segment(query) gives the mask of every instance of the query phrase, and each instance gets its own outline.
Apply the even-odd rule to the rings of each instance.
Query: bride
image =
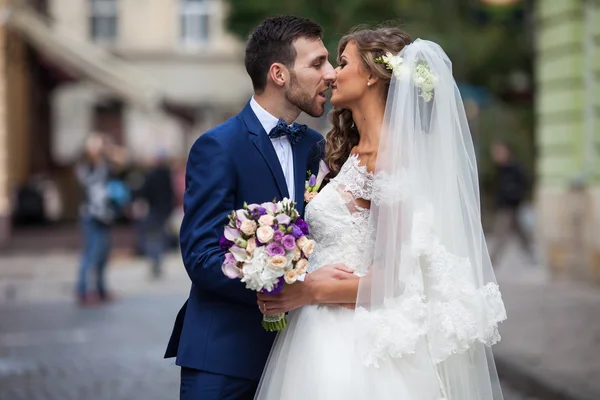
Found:
[[[311,257],[307,281],[286,287],[281,294],[273,296],[259,295],[259,306],[266,315],[291,310],[288,327],[278,335],[255,398],[272,400],[321,399],[476,400],[503,399],[490,347],[499,340],[497,325],[507,317],[494,277],[480,221],[479,193],[475,155],[461,98],[452,75],[451,62],[438,44],[423,40],[412,41],[402,29],[390,28],[355,30],[341,39],[338,48],[337,78],[331,95],[333,128],[327,136],[326,161],[332,171],[332,179],[306,207],[306,218],[317,244]],[[343,264],[353,272],[355,279],[333,280],[321,278],[337,273],[325,264]]]

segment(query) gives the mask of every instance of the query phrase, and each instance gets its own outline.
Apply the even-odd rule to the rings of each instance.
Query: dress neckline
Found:
[[[360,155],[356,153],[352,154],[352,152],[347,160],[351,162],[351,166],[361,173],[362,174],[371,179],[374,178],[375,173],[368,171],[366,163],[365,165],[361,165]]]

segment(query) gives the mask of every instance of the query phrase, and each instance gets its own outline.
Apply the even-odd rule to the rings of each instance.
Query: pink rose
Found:
[[[284,275],[285,282],[288,284],[292,284],[295,283],[298,277],[298,275],[296,271],[292,270],[288,270]]]
[[[301,250],[296,247],[294,250],[294,252],[293,261],[297,261],[301,259],[302,255],[302,254]]]
[[[309,240],[306,236],[303,236],[299,238],[296,243],[298,248],[301,249],[307,244]]]
[[[247,242],[246,250],[249,255],[252,255],[257,247],[255,238],[250,238]]]
[[[272,226],[274,223],[274,217],[270,215],[267,214],[260,217],[258,222],[260,226]]]
[[[318,192],[307,192],[309,191],[305,192],[304,197],[306,203],[309,203],[317,196]]]
[[[305,259],[300,259],[296,264],[296,271],[298,275],[302,275],[302,274],[306,273],[306,272],[308,265],[308,261]]]
[[[273,239],[274,233],[273,229],[269,226],[260,226],[256,232],[256,236],[259,241],[264,244],[267,244]]]
[[[274,268],[272,269],[278,269],[276,270],[282,269],[286,266],[287,262],[287,258],[284,256],[273,256],[269,261],[269,265]]]
[[[314,249],[315,244],[314,240],[308,240],[306,244],[302,247],[302,252],[308,257],[311,255]]]
[[[256,222],[252,220],[247,219],[242,222],[240,229],[244,234],[249,236],[254,234],[256,230],[257,226]]]

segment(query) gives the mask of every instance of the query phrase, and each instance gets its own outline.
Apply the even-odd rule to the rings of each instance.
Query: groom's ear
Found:
[[[283,87],[287,81],[289,81],[290,76],[289,71],[286,66],[280,63],[273,63],[270,67],[269,72],[269,76],[272,81],[279,87]]]

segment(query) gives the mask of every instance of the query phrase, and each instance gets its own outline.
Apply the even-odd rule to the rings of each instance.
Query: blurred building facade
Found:
[[[600,3],[592,0],[538,0],[536,4],[537,84],[536,112],[537,116],[538,186],[536,190],[538,226],[538,236],[545,261],[555,275],[600,283],[600,97],[598,93],[600,86]]]
[[[73,178],[72,167],[80,154],[85,136],[94,131],[107,133],[130,151],[134,161],[140,163],[159,152],[175,158],[184,158],[191,143],[204,130],[239,112],[251,94],[252,88],[243,66],[243,44],[225,32],[226,4],[220,0],[0,0],[0,166],[0,243],[6,242],[16,207],[27,201],[19,198],[23,187],[36,180],[48,185],[53,196],[44,200],[45,213],[49,210],[57,220],[74,218],[77,214],[79,194]]]
[[[67,8],[65,0],[49,0],[49,13],[58,31],[78,41],[87,41],[119,57],[153,81],[162,92],[164,101],[169,109],[182,116],[189,122],[188,126],[174,118],[157,125],[156,117],[124,103],[99,86],[83,82],[63,86],[54,93],[53,104],[55,138],[54,153],[58,160],[70,162],[79,150],[78,145],[86,134],[95,129],[112,134],[117,141],[127,146],[136,157],[146,157],[161,149],[172,155],[185,155],[191,141],[206,127],[217,123],[238,112],[251,94],[251,85],[243,68],[243,45],[225,32],[226,3],[218,0],[69,0]]]

